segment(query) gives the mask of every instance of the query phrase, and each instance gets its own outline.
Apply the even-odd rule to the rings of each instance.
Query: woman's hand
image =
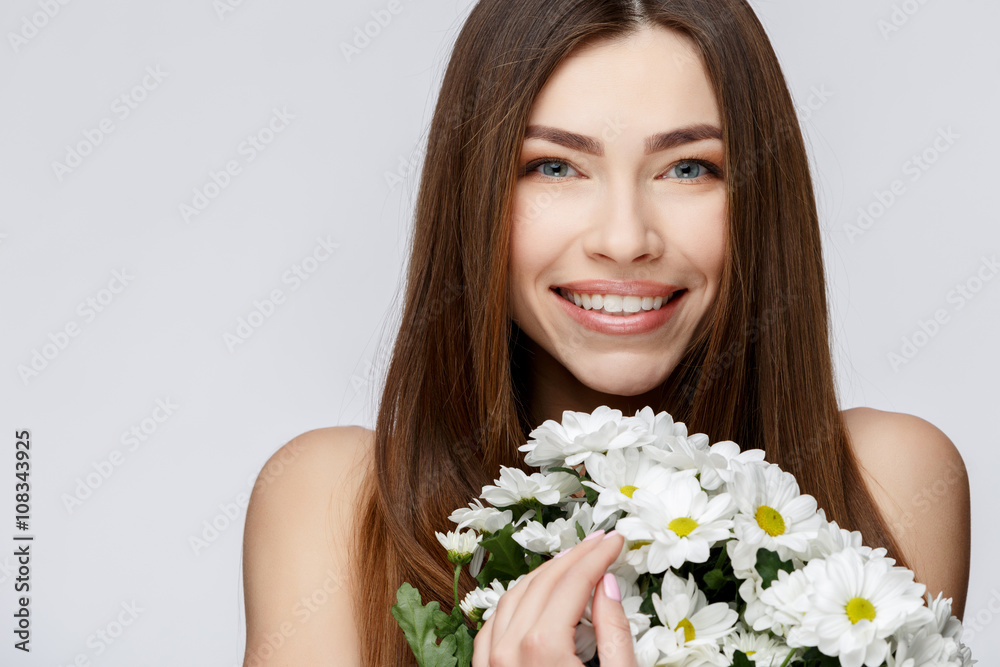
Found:
[[[592,617],[601,667],[635,667],[636,663],[629,624],[619,599],[620,595],[613,575],[603,576],[620,552],[625,539],[616,532],[595,531],[583,541],[532,571],[501,597],[496,609],[480,630],[474,640],[473,667],[579,667],[583,664],[577,656],[574,641],[575,630],[593,593]]]

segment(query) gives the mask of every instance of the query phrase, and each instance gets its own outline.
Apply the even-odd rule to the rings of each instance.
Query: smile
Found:
[[[571,291],[564,288],[557,288],[558,294],[564,299],[585,310],[620,317],[627,317],[645,311],[657,311],[683,293],[683,289],[675,290],[666,297],[660,296],[648,296],[613,294],[585,293]]]

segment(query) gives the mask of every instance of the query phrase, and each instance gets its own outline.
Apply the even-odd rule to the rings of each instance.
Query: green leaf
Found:
[[[502,529],[480,543],[482,547],[489,552],[489,557],[483,566],[477,577],[481,587],[487,587],[495,578],[505,585],[512,580],[529,571],[525,551],[513,538],[514,528],[513,524],[508,524]]]
[[[458,629],[454,636],[456,640],[456,647],[457,667],[471,667],[473,651],[473,638],[467,627],[463,624]]]
[[[788,573],[792,573],[794,569],[792,562],[780,559],[776,552],[761,548],[757,550],[756,565],[756,569],[762,578],[762,588],[767,589],[773,581],[777,579],[779,571],[783,570]]]
[[[732,667],[755,667],[755,662],[750,659],[745,653],[736,650],[733,657]]]
[[[449,615],[440,610],[435,610],[433,616],[436,628],[435,631],[436,636],[442,639],[450,635],[453,635],[460,626],[464,625],[464,619],[460,607],[455,607]]]
[[[714,569],[708,572],[704,575],[703,579],[707,588],[712,591],[717,591],[722,589],[727,584],[728,580],[722,570]]]
[[[456,667],[455,651],[456,647],[456,639],[454,635],[444,638],[439,645],[435,632],[435,613],[445,615],[439,608],[439,603],[435,600],[423,606],[419,592],[409,583],[404,582],[397,591],[397,602],[389,609],[403,632],[420,667]]]
[[[578,521],[573,523],[575,523],[576,533],[579,539],[582,541],[586,538],[586,534],[580,523]]]
[[[838,658],[823,655],[818,648],[812,647],[801,658],[807,667],[840,667],[840,662]]]
[[[572,474],[578,478],[582,477],[577,470],[567,467],[553,467],[548,469],[548,472],[564,472]]]

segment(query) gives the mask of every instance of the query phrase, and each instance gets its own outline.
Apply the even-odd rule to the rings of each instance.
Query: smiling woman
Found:
[[[249,664],[399,665],[409,662],[409,648],[388,610],[404,580],[447,607],[452,599],[452,572],[433,533],[449,529],[448,515],[492,481],[501,465],[526,468],[518,450],[533,427],[568,410],[588,412],[603,404],[631,413],[648,404],[710,437],[762,449],[834,518],[915,571],[931,593],[944,592],[961,618],[967,584],[969,551],[968,486],[960,455],[945,435],[917,417],[862,409],[840,412],[833,379],[820,230],[802,135],[777,59],[753,10],[742,0],[581,0],[566,4],[527,0],[481,0],[471,12],[452,53],[433,119],[417,205],[404,305],[374,433],[357,428],[323,429],[296,438],[297,461],[276,483],[255,490],[248,509],[245,548]],[[506,596],[476,638],[474,664],[577,664],[572,637],[584,605],[591,599],[599,655],[604,666],[636,664],[631,651],[611,651],[629,636],[627,623],[614,589],[596,585],[623,546],[620,535],[586,542]],[[287,608],[328,579],[330,570],[345,575],[288,640],[273,641]],[[916,493],[938,482],[944,469],[949,477],[932,505]],[[464,591],[475,582],[463,572]]]

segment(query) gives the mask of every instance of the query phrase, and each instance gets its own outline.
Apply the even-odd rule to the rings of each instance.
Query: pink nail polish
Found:
[[[583,541],[599,538],[604,532],[603,528],[602,529],[589,534],[585,537]]]
[[[619,534],[617,530],[613,530],[607,533],[606,533],[602,539],[606,539],[615,535]]]
[[[606,573],[603,578],[604,591],[608,598],[617,601],[621,601],[621,596],[620,589],[615,576],[611,573]]]
[[[569,551],[567,550],[563,550],[556,554],[552,557],[553,559],[558,558],[564,555]]]

